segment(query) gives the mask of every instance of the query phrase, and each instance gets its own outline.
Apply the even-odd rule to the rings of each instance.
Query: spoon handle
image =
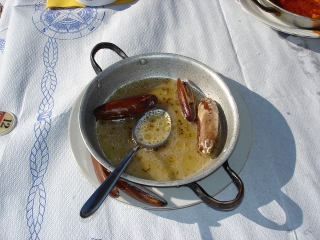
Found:
[[[125,157],[109,176],[96,190],[86,202],[83,206],[80,212],[80,217],[85,218],[91,216],[100,206],[113,188],[118,180],[120,176],[134,157],[140,148],[141,147],[137,146],[129,153]]]

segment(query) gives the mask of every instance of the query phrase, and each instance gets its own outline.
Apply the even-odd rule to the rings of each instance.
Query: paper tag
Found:
[[[7,134],[12,131],[16,124],[16,118],[12,113],[8,112],[6,112],[0,111],[0,136]]]

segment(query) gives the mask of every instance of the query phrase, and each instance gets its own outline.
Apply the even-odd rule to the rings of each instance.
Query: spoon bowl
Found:
[[[144,148],[153,149],[159,147],[165,143],[168,139],[171,131],[171,119],[169,114],[165,111],[161,109],[154,109],[144,114],[135,124],[132,130],[132,136],[134,140],[137,144],[130,153],[128,153],[120,163],[103,183],[99,187],[91,196],[87,201],[82,208],[80,212],[80,217],[85,218],[91,216],[100,206],[113,188],[121,175],[134,157],[140,148]]]
[[[161,146],[166,142],[170,134],[171,130],[171,119],[169,113],[161,109],[155,109],[148,112],[136,122],[132,130],[132,136],[135,142],[141,147],[150,149],[154,149]]]

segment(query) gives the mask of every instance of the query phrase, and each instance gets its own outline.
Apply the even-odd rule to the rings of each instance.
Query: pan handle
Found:
[[[254,4],[262,10],[266,12],[276,14],[274,15],[279,16],[282,14],[279,11],[274,8],[270,7],[267,7],[263,5],[257,0],[251,0]]]
[[[105,42],[101,42],[94,46],[94,47],[91,52],[90,57],[91,63],[93,68],[97,75],[102,71],[101,67],[98,65],[94,58],[96,53],[100,50],[103,49],[109,49],[113,51],[119,55],[122,59],[128,58],[124,51],[114,44],[113,43]]]
[[[187,186],[191,189],[192,189],[195,194],[207,205],[212,208],[218,210],[222,210],[227,211],[232,210],[239,206],[243,199],[244,195],[244,185],[241,179],[240,178],[230,167],[227,160],[223,165],[223,167],[233,181],[233,182],[236,186],[238,190],[238,194],[237,195],[233,200],[227,201],[220,201],[214,198],[207,193],[205,191],[200,185],[194,182],[186,185]]]

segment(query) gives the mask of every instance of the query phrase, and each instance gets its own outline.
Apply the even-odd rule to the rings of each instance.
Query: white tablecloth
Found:
[[[92,9],[50,10],[45,9],[45,1],[25,0],[13,0],[4,2],[4,11],[0,20],[0,110],[14,113],[18,120],[16,127],[8,134],[0,137],[0,213],[0,239],[234,239],[319,239],[320,165],[319,123],[320,99],[320,40],[297,37],[276,31],[245,13],[235,1],[210,0],[204,1],[139,0],[129,4]],[[68,137],[68,123],[73,104],[88,82],[95,77],[89,58],[91,49],[99,42],[113,42],[131,56],[144,53],[159,52],[176,53],[196,59],[214,69],[227,79],[243,95],[251,114],[254,133],[251,152],[240,175],[245,185],[245,196],[240,206],[233,211],[225,212],[213,210],[202,203],[186,208],[164,211],[151,211],[128,205],[113,199],[107,199],[94,215],[86,219],[80,218],[79,212],[83,204],[95,189],[78,168],[70,147]],[[116,55],[99,53],[96,59],[105,68],[120,59]],[[236,191],[235,187],[231,185],[215,197],[224,200],[234,198]],[[52,24],[50,30],[45,24]]]

